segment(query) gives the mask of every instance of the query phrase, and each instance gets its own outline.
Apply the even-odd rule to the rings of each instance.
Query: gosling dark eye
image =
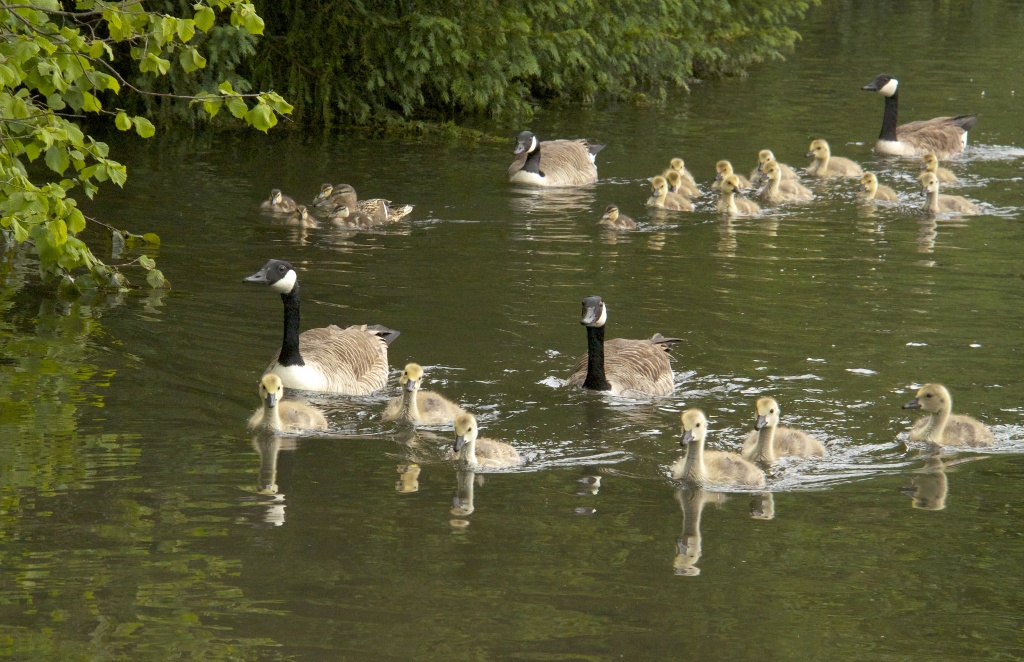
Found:
[[[702,425],[698,423],[695,427],[698,428],[702,427],[700,426]]]
[[[774,409],[770,409],[769,414],[773,414],[774,413]]]
[[[929,398],[933,397],[932,396],[931,394],[928,394],[924,397]]]

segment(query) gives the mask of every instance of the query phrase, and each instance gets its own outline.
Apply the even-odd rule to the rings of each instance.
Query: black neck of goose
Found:
[[[588,364],[586,380],[583,385],[586,389],[607,391],[611,389],[610,383],[606,380],[604,366],[604,327],[591,327],[587,326],[588,344]]]
[[[282,345],[278,360],[279,364],[285,366],[303,366],[304,362],[299,351],[300,319],[299,294],[299,286],[297,282],[291,291],[281,295],[284,306],[284,332]]]
[[[540,169],[540,147],[538,143],[537,149],[529,153],[523,167],[524,171],[536,174],[541,174]]]
[[[898,90],[893,95],[885,98],[885,103],[882,127],[879,136],[879,140],[893,141],[897,140],[896,130],[897,126],[898,100]]]

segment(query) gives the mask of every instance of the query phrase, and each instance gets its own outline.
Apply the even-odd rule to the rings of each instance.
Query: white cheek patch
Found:
[[[893,78],[881,88],[879,89],[879,93],[887,97],[890,97],[896,94],[898,86],[898,79]]]
[[[604,326],[607,320],[607,306],[602,304],[602,311],[599,319],[595,322],[594,326]]]
[[[537,136],[533,136],[531,140],[531,145],[528,151],[530,153],[536,151],[539,145],[538,141],[536,137]]]
[[[292,291],[297,280],[297,273],[293,270],[289,270],[285,276],[270,286],[271,290],[278,293],[288,293]]]

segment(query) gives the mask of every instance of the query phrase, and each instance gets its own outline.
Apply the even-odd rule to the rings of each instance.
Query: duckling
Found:
[[[647,206],[669,210],[680,211],[693,211],[693,204],[683,196],[669,191],[667,181],[664,177],[657,176],[652,179],[652,194],[647,202]]]
[[[307,330],[300,334],[300,289],[295,271],[289,262],[270,259],[260,271],[244,279],[246,283],[262,284],[281,295],[284,307],[284,333],[281,349],[264,372],[278,375],[286,388],[337,393],[347,395],[365,395],[384,387],[388,377],[388,347],[401,333],[380,325],[355,325],[343,328],[334,325]]]
[[[731,162],[727,160],[719,160],[716,164],[716,175],[714,183],[712,185],[712,190],[720,190],[722,180],[729,175],[735,174],[739,182],[739,188],[743,191],[752,187],[752,181],[743,176],[734,172]]]
[[[670,167],[664,171],[663,176],[667,178],[669,173],[673,171],[679,172],[682,180],[690,186],[696,189],[697,185],[693,176],[685,166],[685,162],[682,158],[676,157],[670,160]]]
[[[261,203],[260,208],[263,212],[282,214],[294,212],[296,209],[296,204],[293,198],[283,195],[279,189],[272,189],[270,196],[268,199]]]
[[[405,367],[398,381],[403,388],[403,394],[391,399],[383,415],[384,421],[400,421],[430,425],[441,425],[449,423],[465,411],[462,408],[436,393],[429,391],[421,391],[420,387],[425,372],[419,364],[409,363]]]
[[[920,419],[913,425],[909,437],[911,441],[924,441],[943,446],[960,447],[987,447],[993,445],[994,437],[990,429],[970,416],[951,414],[952,400],[947,389],[940,384],[926,384],[917,391],[916,396],[904,405],[902,409],[920,409],[931,414]]]
[[[888,202],[899,202],[898,196],[892,188],[878,183],[877,176],[871,172],[865,172],[860,179],[861,185],[858,197],[863,200],[876,200]]]
[[[261,377],[259,388],[260,397],[263,402],[262,406],[253,413],[248,422],[249,429],[291,433],[306,430],[328,430],[327,422],[322,412],[307,404],[292,400],[282,400],[284,393],[284,387],[280,378],[276,374],[268,373]]]
[[[393,205],[391,201],[382,198],[362,200],[358,200],[355,188],[348,184],[333,185],[329,183],[324,183],[319,194],[314,198],[313,206],[329,214],[335,212],[343,205],[347,206],[352,213],[358,212],[366,215],[378,222],[398,222],[413,210],[413,205]]]
[[[791,456],[806,457],[822,457],[826,455],[825,447],[815,438],[801,431],[785,427],[779,427],[780,411],[778,404],[773,398],[765,397],[757,399],[755,429],[746,438],[741,454],[747,460],[771,466],[777,457]]]
[[[685,181],[679,172],[671,170],[665,175],[666,180],[668,184],[670,193],[675,193],[687,198],[693,198],[700,197],[702,194],[699,188]]]
[[[466,467],[496,469],[515,467],[523,464],[523,459],[512,445],[503,442],[487,438],[478,438],[478,428],[476,418],[470,413],[461,413],[454,421],[456,438],[453,449],[458,455],[460,463]]]
[[[531,131],[523,131],[516,135],[515,159],[508,169],[509,182],[534,186],[553,187],[577,186],[595,183],[598,178],[595,157],[605,146],[590,143],[585,139],[569,140],[556,140],[540,142]]]
[[[606,209],[598,224],[614,230],[626,230],[635,229],[637,226],[636,222],[630,217],[620,213],[617,205],[611,204]]]
[[[739,187],[739,180],[737,175],[732,174],[725,177],[721,183],[721,196],[716,207],[718,212],[732,214],[756,214],[761,212],[760,207],[751,200],[735,194]]]
[[[806,156],[814,159],[806,170],[809,175],[821,178],[838,177],[860,177],[863,171],[859,165],[849,159],[831,156],[829,145],[824,139],[815,139],[811,144]]]
[[[284,222],[288,225],[292,225],[307,228],[319,229],[319,223],[314,217],[309,214],[306,206],[302,205],[298,205],[295,211]]]
[[[756,182],[764,170],[765,165],[770,161],[777,161],[772,151],[768,149],[759,150],[758,157],[758,165],[752,172],[750,178],[752,182]],[[782,181],[799,180],[799,177],[794,169],[787,164],[779,163],[782,174]]]
[[[944,195],[939,193],[939,182],[937,176],[930,172],[925,172],[920,176],[920,180],[926,200],[923,209],[928,212],[938,213],[943,212],[954,212],[966,215],[973,215],[980,213],[980,208],[974,203],[961,196]]]
[[[759,197],[762,202],[768,204],[776,204],[792,202],[807,202],[814,199],[814,194],[795,179],[788,180],[782,179],[782,166],[772,159],[764,163],[764,170],[760,173],[761,181],[767,180],[768,184],[760,191]]]
[[[975,124],[978,118],[974,115],[966,115],[939,117],[930,120],[918,121],[898,126],[898,80],[889,74],[881,74],[872,82],[862,87],[863,90],[877,92],[885,97],[885,104],[882,127],[875,148],[876,153],[899,156],[914,156],[933,151],[941,159],[947,159],[963,150],[967,143],[967,133]]]
[[[688,448],[685,458],[681,458],[675,462],[672,468],[672,478],[700,486],[719,485],[728,485],[746,487],[760,487],[766,484],[765,474],[762,470],[736,453],[704,450],[707,425],[707,418],[700,409],[691,409],[682,413],[681,417],[683,430],[681,445]]]
[[[601,391],[607,391],[614,395],[636,392],[654,395],[669,395],[674,387],[674,378],[668,354],[671,345],[679,340],[657,334],[646,340],[611,339],[606,343],[604,339],[605,327],[608,315],[606,305],[600,296],[592,296],[582,300],[582,324],[587,327],[588,352],[577,359],[566,384]]]
[[[367,229],[384,223],[370,215],[359,211],[352,211],[348,205],[342,204],[334,209],[329,215],[328,219],[335,227]]]
[[[929,152],[923,155],[922,160],[921,170],[934,173],[941,183],[957,184],[958,180],[957,176],[950,170],[940,166],[937,156],[933,152]]]

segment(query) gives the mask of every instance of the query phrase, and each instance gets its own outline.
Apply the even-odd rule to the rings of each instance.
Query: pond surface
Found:
[[[63,304],[41,295],[24,259],[0,263],[0,654],[25,659],[863,659],[1005,658],[1024,654],[1023,426],[1024,386],[1021,80],[1024,5],[1013,3],[826,3],[799,27],[805,39],[786,62],[763,65],[746,78],[703,84],[668,106],[541,113],[529,126],[542,138],[584,136],[601,143],[598,185],[572,192],[516,190],[503,181],[513,144],[464,145],[295,136],[219,136],[114,145],[132,175],[124,192],[105,191],[89,210],[116,226],[161,234],[158,261],[174,290]],[[280,297],[241,281],[271,257],[292,261],[303,285],[303,327],[378,322],[403,331],[389,353],[394,376],[408,360],[426,366],[427,384],[475,411],[484,434],[513,443],[528,460],[520,470],[466,476],[444,457],[454,433],[381,423],[380,414],[399,386],[369,397],[314,396],[331,423],[329,434],[254,440],[244,425],[258,403],[256,379],[280,343]],[[706,189],[720,157],[747,173],[761,148],[802,169],[809,141],[820,136],[901,192],[900,204],[868,208],[856,202],[853,181],[812,184],[818,201],[731,220],[707,210],[669,215],[644,209],[651,177],[680,155]],[[830,449],[826,460],[788,460],[775,467],[763,494],[693,492],[671,482],[667,468],[679,455],[679,411],[698,406],[709,415],[711,448],[736,450],[754,422],[753,400],[769,393],[781,403],[784,423],[815,433]],[[903,121],[972,111],[982,115],[965,156],[947,164],[963,181],[955,191],[983,204],[980,217],[922,216],[916,161],[876,158],[870,151],[881,122],[882,98],[858,89],[884,70],[900,77]],[[608,337],[676,336],[674,394],[644,401],[622,400],[560,387],[586,343],[579,300],[594,293],[608,302]],[[324,181],[348,181],[363,195],[416,204],[408,222],[358,235],[283,227],[257,211],[272,186],[309,201]],[[958,411],[979,417],[996,432],[992,452],[933,455],[905,439],[911,419],[900,407],[926,381],[947,384]],[[636,232],[607,234],[595,224],[609,202],[641,222]],[[522,126],[487,126],[510,136]]]

